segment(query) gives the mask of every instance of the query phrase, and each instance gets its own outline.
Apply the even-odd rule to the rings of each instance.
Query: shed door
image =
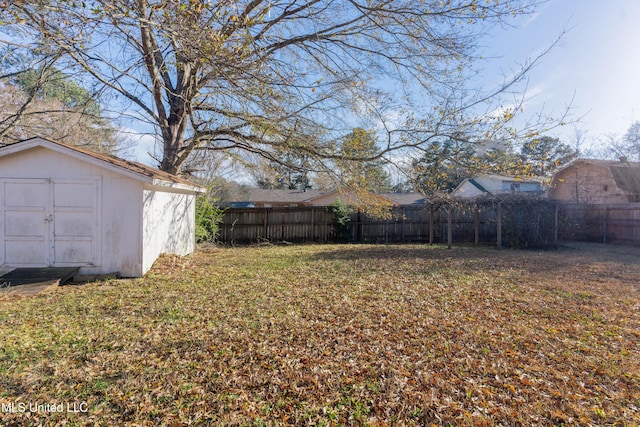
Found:
[[[2,228],[3,234],[2,247],[4,264],[11,266],[49,266],[49,257],[50,236],[48,219],[50,214],[48,208],[50,204],[49,189],[49,181],[40,179],[26,179],[24,180],[3,180],[1,192],[2,201]]]
[[[77,266],[96,265],[98,257],[98,207],[99,181],[91,180],[8,179],[0,181],[0,199],[1,203],[0,222],[0,234],[1,238],[0,259],[5,265],[17,267],[62,266]]]

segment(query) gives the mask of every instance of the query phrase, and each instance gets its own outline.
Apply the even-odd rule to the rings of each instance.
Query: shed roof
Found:
[[[186,189],[193,191],[201,192],[205,191],[205,189],[183,178],[151,167],[140,163],[124,159],[108,154],[91,151],[84,148],[63,143],[39,137],[36,137],[6,145],[0,148],[0,157],[37,147],[43,147],[70,154],[74,154],[78,155],[85,160],[91,160],[100,164],[100,166],[115,170],[121,173],[126,172],[134,178],[150,183]]]

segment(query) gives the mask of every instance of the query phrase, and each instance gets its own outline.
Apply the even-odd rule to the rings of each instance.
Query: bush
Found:
[[[555,247],[554,236],[554,215],[555,203],[545,197],[516,193],[478,197],[473,201],[479,206],[495,208],[498,203],[502,206],[502,244],[506,247],[524,249],[547,249]]]
[[[342,199],[338,198],[332,203],[332,211],[334,212],[336,221],[336,236],[338,241],[348,241],[350,237],[351,232],[350,225],[352,210]]]
[[[207,194],[196,197],[196,225],[195,227],[196,243],[213,242],[217,239],[219,231],[219,225],[222,221],[223,217],[223,209],[216,205],[217,199],[212,198]]]

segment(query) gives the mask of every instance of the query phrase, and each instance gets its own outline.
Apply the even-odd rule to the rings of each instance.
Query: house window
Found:
[[[603,191],[607,192],[608,190],[608,186],[609,185],[605,184],[603,186]]]
[[[520,191],[520,183],[511,183],[511,190],[512,192],[516,192]]]

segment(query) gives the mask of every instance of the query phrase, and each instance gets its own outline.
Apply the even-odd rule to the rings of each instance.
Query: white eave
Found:
[[[155,187],[159,189],[169,189],[179,192],[207,193],[207,188],[195,185],[190,185],[168,181],[167,180],[155,179],[150,178],[150,181],[151,186]],[[145,178],[149,178],[149,177],[144,176]]]

